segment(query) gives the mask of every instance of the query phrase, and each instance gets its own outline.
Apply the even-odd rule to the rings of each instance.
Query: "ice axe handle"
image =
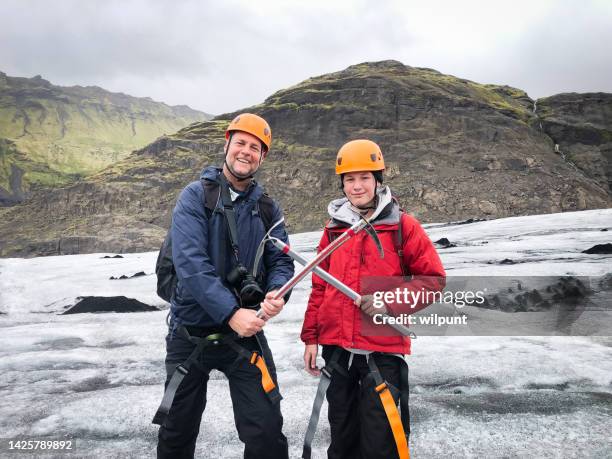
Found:
[[[312,270],[317,275],[351,299],[356,303],[360,303],[362,296],[321,268],[317,266]],[[282,241],[276,238],[271,238],[270,241],[280,250],[289,255],[293,259],[302,265],[305,265],[309,262],[299,254],[291,249],[289,246]],[[400,324],[393,323],[389,325],[403,335],[416,338],[416,335],[405,326]],[[390,317],[386,314],[381,314],[385,317]]]
[[[367,219],[362,219],[356,223],[343,233],[339,237],[333,241],[320,252],[317,255],[314,259],[306,264],[301,271],[297,273],[286,283],[278,290],[274,298],[277,299],[284,296],[290,290],[309,273],[315,269],[319,264],[353,236],[363,229],[368,223]],[[263,318],[265,313],[260,309],[257,313],[257,317]],[[281,249],[285,254],[289,248],[287,245],[286,248]]]
[[[279,289],[274,298],[279,298],[283,296],[312,271],[324,260],[343,244],[360,231],[368,224],[367,220],[360,220],[322,250],[317,255],[313,260],[309,262],[284,285]],[[285,253],[289,250],[288,245],[286,248],[281,250]]]

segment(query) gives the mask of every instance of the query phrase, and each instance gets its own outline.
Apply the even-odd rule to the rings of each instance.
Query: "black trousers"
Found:
[[[328,402],[328,416],[331,432],[331,443],[328,450],[328,459],[390,459],[399,457],[392,431],[379,396],[375,389],[375,382],[370,373],[365,355],[354,355],[352,363],[346,376],[335,370],[326,394]],[[383,379],[397,388],[400,388],[401,367],[402,363],[398,357],[380,353],[372,353],[369,357],[374,359]],[[327,364],[336,346],[324,345],[322,354]],[[350,353],[343,350],[338,364],[347,370]],[[392,391],[395,402],[399,404],[399,391]]]
[[[288,457],[288,449],[287,440],[282,431],[283,420],[280,409],[280,403],[273,404],[265,393],[261,385],[261,374],[259,369],[226,345],[210,345],[203,351],[199,362],[202,368],[194,365],[177,390],[170,412],[159,430],[157,452],[157,458],[193,458],[202,415],[205,409],[207,385],[210,371],[215,368],[227,375],[234,413],[234,417],[239,439],[245,444],[244,458],[273,459],[284,459]],[[182,336],[169,334],[166,338],[167,347],[166,366],[167,376],[166,387],[171,377],[176,365],[185,361],[195,346]],[[276,372],[272,356],[263,332],[258,335],[262,354],[273,379],[277,384]],[[256,339],[252,337],[238,340],[237,343],[250,350],[260,350]]]

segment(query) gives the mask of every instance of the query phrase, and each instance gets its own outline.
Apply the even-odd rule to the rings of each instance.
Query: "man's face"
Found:
[[[351,204],[359,208],[366,207],[374,198],[376,191],[376,181],[372,172],[367,171],[363,172],[353,172],[345,174],[343,180],[343,189]]]
[[[240,177],[247,177],[255,173],[263,161],[262,143],[258,138],[248,133],[240,131],[235,131],[228,141],[226,141],[226,149],[227,147],[227,142],[231,141],[227,150],[227,154],[226,161],[231,171],[236,175]]]

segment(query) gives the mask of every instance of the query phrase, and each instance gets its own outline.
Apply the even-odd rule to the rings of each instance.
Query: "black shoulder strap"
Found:
[[[408,276],[409,273],[405,265],[403,255],[404,255],[403,246],[403,233],[402,228],[403,224],[402,219],[404,211],[400,209],[400,214],[396,236],[394,241],[395,249],[399,257],[401,267],[403,276]],[[329,242],[333,242],[339,235],[339,232],[330,231],[326,224],[324,231],[327,231],[328,237]]]
[[[201,179],[201,183],[204,191],[203,195],[204,205],[205,209],[209,211],[208,217],[210,217],[216,208],[219,197],[219,186],[218,182],[211,180]]]
[[[229,185],[223,174],[220,174],[219,178],[220,182],[220,193],[229,233],[230,241],[236,260],[239,261],[238,242],[238,234],[234,206],[230,194]]]
[[[340,234],[341,233],[332,231],[327,228],[325,228],[325,232],[326,230],[328,234],[328,242],[330,243],[332,242],[339,237]]]
[[[324,226],[324,230],[327,234],[328,240],[328,242],[332,242],[340,236],[341,232],[337,231],[332,231],[329,226],[333,219],[328,219]]]
[[[275,201],[264,192],[258,200],[256,204],[254,212],[258,214],[262,220],[266,232],[270,229],[273,223],[275,207]]]
[[[203,202],[206,214],[209,220],[209,225],[214,213],[217,211],[217,204],[220,198],[220,190],[221,188],[218,182],[201,178],[201,182],[203,190]],[[225,267],[226,259],[222,256],[218,263],[216,266],[216,273],[223,279],[225,275]],[[222,232],[220,243],[223,246],[228,243],[225,237],[225,232]],[[218,213],[224,213],[220,209]]]
[[[229,185],[226,179],[221,172],[219,175],[219,182],[203,179],[201,179],[203,190],[203,197],[204,205],[208,218],[212,218],[214,212],[218,211],[218,201],[221,199],[223,210],[219,212],[224,214],[229,236],[231,247],[237,262],[239,261],[238,248],[238,232],[234,209],[229,190]],[[253,215],[259,215],[267,232],[270,229],[273,223],[275,204],[274,200],[264,193],[263,193],[257,201],[253,210]],[[217,272],[220,276],[224,276],[225,268],[225,260],[222,258],[218,267]],[[222,245],[227,243],[225,238],[221,241]]]
[[[403,223],[402,223],[404,212],[400,209],[400,213],[399,217],[397,233],[395,240],[395,247],[398,254],[403,276],[408,276],[409,274],[407,269],[405,265],[403,255],[404,255],[403,246],[403,233],[402,229]]]
[[[254,214],[259,215],[263,222],[266,232],[272,226],[275,213],[275,201],[268,195],[264,192],[258,200],[254,210]],[[201,179],[202,186],[204,191],[204,205],[209,217],[214,213],[217,208],[217,204],[220,197],[220,187],[218,182],[211,180]]]

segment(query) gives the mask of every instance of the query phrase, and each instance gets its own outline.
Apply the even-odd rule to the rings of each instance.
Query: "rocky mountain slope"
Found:
[[[147,98],[138,98],[119,93],[113,93],[97,87],[62,87],[53,85],[39,76],[32,78],[10,77],[0,71],[0,205],[8,205],[22,201],[31,187],[66,185],[85,175],[98,171],[118,160],[126,157],[133,150],[141,148],[165,133],[172,133],[194,122],[209,119],[210,115],[182,106],[173,107]]]
[[[577,168],[596,180],[602,187],[608,191],[612,190],[612,94],[603,93],[573,94],[561,94],[541,99],[537,103],[537,114],[542,120],[540,128],[550,137],[555,144],[555,150],[567,161],[575,164]]]
[[[282,203],[291,233],[320,228],[326,218],[326,202],[340,193],[333,167],[337,148],[350,139],[367,137],[381,144],[387,165],[386,180],[406,210],[425,222],[535,214],[609,207],[612,201],[597,167],[591,167],[590,156],[607,147],[605,134],[600,143],[585,144],[580,165],[562,152],[568,148],[561,138],[550,137],[556,119],[561,119],[569,129],[593,122],[577,115],[570,117],[552,97],[535,103],[524,91],[506,86],[484,85],[423,68],[413,68],[392,60],[354,65],[342,71],[313,78],[273,94],[260,105],[244,109],[263,115],[273,128],[273,148],[258,177],[270,194]],[[1,256],[119,251],[137,251],[157,248],[166,232],[173,204],[183,186],[198,177],[202,166],[222,163],[223,132],[235,113],[228,113],[160,138],[100,172],[70,187],[35,193],[28,202],[0,213]],[[600,109],[598,129],[603,132],[611,131],[610,98],[602,97],[604,109]],[[586,106],[593,95],[581,94]],[[555,144],[563,144],[556,153]]]

